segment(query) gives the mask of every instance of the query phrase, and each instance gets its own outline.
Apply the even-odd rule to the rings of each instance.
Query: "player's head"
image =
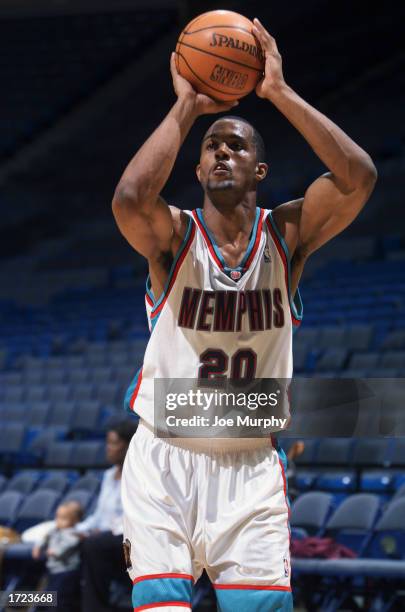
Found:
[[[55,518],[55,522],[58,529],[63,529],[67,528],[72,527],[78,523],[82,519],[83,513],[83,509],[79,502],[72,500],[65,503],[60,504],[57,508]]]
[[[257,130],[246,120],[238,116],[228,115],[217,120],[209,127],[202,141],[200,157],[200,162],[197,167],[197,176],[205,192],[211,192],[228,190],[232,189],[242,193],[249,191],[256,191],[258,183],[266,177],[268,167],[265,161],[266,154],[263,139]],[[216,169],[216,164],[222,165],[224,170]]]
[[[132,420],[125,419],[127,420],[122,420],[110,425],[107,432],[106,449],[107,460],[114,465],[122,465],[124,461],[127,450],[132,437],[137,429],[137,424]]]

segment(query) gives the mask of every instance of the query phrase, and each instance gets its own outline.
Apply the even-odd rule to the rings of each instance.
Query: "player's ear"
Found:
[[[196,174],[199,181],[200,183],[201,181],[201,167],[199,163],[196,167]]]
[[[256,166],[255,173],[256,171],[256,177],[257,181],[262,181],[266,176],[268,172],[268,166],[267,164],[263,162],[259,162]]]

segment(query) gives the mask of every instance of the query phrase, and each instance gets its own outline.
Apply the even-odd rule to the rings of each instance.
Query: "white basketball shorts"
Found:
[[[124,510],[124,542],[127,553],[128,572],[133,582],[133,605],[135,611],[160,609],[175,610],[191,609],[192,587],[205,568],[216,592],[220,612],[267,612],[279,610],[288,612],[293,609],[290,582],[290,554],[289,509],[285,476],[286,464],[284,451],[273,447],[271,440],[224,440],[221,448],[209,448],[210,440],[204,440],[200,446],[192,439],[174,440],[157,438],[142,420],[128,450],[122,474],[122,498]]]

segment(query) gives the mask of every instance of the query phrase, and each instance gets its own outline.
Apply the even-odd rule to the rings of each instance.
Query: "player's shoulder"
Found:
[[[178,238],[183,239],[185,236],[190,223],[190,216],[189,211],[185,211],[173,205],[168,205],[172,217],[173,223],[174,233]]]
[[[295,223],[299,222],[301,214],[304,198],[301,198],[293,200],[280,204],[271,211],[272,216],[276,223],[282,225],[288,223]]]

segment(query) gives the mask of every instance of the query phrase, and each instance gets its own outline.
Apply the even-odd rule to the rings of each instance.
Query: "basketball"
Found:
[[[181,33],[176,46],[176,63],[179,74],[190,82],[196,90],[218,100],[225,101],[237,100],[249,94],[256,86],[264,73],[264,57],[259,43],[251,32],[253,24],[249,19],[235,12],[223,10],[214,10],[202,14],[191,21]]]

